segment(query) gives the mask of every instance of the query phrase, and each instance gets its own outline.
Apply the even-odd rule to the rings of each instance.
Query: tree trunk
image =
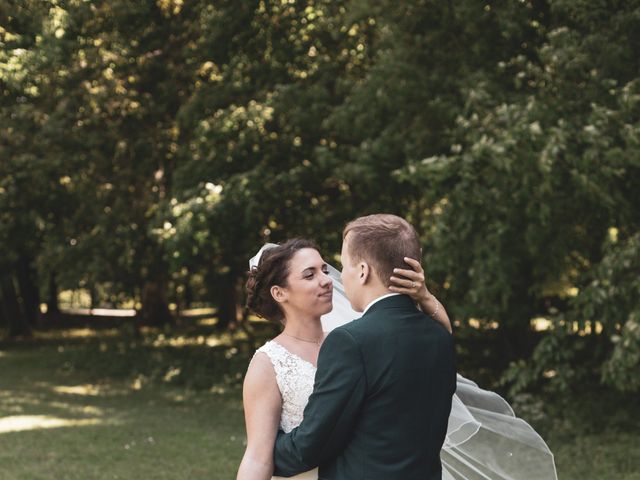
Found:
[[[40,311],[40,294],[37,282],[37,274],[31,263],[27,257],[21,257],[18,266],[18,283],[23,304],[24,313],[29,323],[32,325],[42,326]]]
[[[91,282],[88,287],[90,299],[90,307],[89,307],[91,311],[96,308],[97,302],[97,293],[95,285]]]
[[[142,325],[163,326],[173,324],[173,318],[169,309],[166,297],[166,289],[164,284],[159,281],[148,281],[143,285],[141,299],[142,307],[139,320]]]
[[[51,272],[49,278],[48,288],[47,307],[47,316],[50,318],[57,317],[60,313],[59,305],[58,300],[58,288],[56,280],[56,276],[55,272]]]
[[[10,338],[23,337],[32,337],[32,332],[27,318],[23,313],[20,304],[12,275],[4,275],[0,280],[0,289],[2,297],[2,305],[4,309],[4,315],[7,320],[8,326],[8,335]]]
[[[230,328],[234,328],[237,324],[238,318],[238,305],[237,278],[232,272],[219,278],[217,292],[218,318],[217,329],[222,330],[226,330]]]
[[[530,358],[536,345],[537,338],[529,323],[530,317],[523,317],[520,322],[505,322],[499,326],[499,335],[503,344],[503,360],[508,363],[509,360],[513,360],[525,358]]]
[[[536,316],[535,299],[530,292],[530,285],[534,284],[533,268],[530,262],[522,260],[514,272],[512,284],[512,292],[507,307],[508,317],[501,319],[499,333],[504,345],[504,352],[509,360],[525,358],[530,358],[536,343],[537,338],[530,324],[531,319]]]
[[[503,357],[505,361],[529,358],[533,352],[535,345],[536,337],[531,327],[530,321],[535,316],[534,301],[529,294],[528,285],[533,284],[533,279],[527,284],[521,279],[530,279],[529,271],[522,269],[520,279],[514,280],[515,286],[507,307],[508,317],[501,319],[498,333],[503,344]]]
[[[193,303],[193,288],[191,285],[191,276],[189,271],[187,278],[186,278],[184,283],[183,304],[183,309],[189,309]]]
[[[5,309],[3,299],[1,292],[0,293],[0,328],[4,328],[8,327],[8,320],[5,314]]]

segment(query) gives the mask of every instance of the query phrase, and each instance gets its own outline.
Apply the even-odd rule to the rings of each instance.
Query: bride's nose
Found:
[[[321,277],[321,285],[324,287],[328,285],[331,287],[332,287],[332,280],[329,274],[325,273],[323,273],[323,275]]]

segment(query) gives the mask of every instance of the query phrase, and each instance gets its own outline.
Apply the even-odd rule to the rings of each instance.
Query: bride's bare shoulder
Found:
[[[245,396],[254,392],[274,392],[279,394],[274,367],[270,358],[266,352],[261,349],[257,350],[249,364],[244,379],[243,388]]]
[[[245,378],[250,377],[263,377],[272,378],[274,382],[276,377],[274,367],[270,358],[266,352],[260,351],[256,351],[248,366]]]

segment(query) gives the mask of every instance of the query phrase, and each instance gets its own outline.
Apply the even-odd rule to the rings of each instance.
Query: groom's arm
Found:
[[[275,475],[290,476],[313,468],[336,456],[344,449],[356,421],[365,396],[366,388],[366,380],[363,361],[359,347],[349,332],[339,329],[332,332],[323,343],[318,360],[318,365],[313,392],[304,411],[304,419],[298,427],[287,434],[279,432],[274,451]]]

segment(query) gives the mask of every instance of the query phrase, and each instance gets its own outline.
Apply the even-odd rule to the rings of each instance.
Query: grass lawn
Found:
[[[555,457],[559,480],[640,480],[640,402],[631,395],[625,399],[606,391],[595,392],[593,388],[589,397],[584,393],[562,398],[548,398],[543,410],[545,417],[541,422],[532,421],[538,431],[545,438]]]
[[[78,367],[72,363],[87,354],[98,356],[103,341],[92,339],[79,342],[66,340],[41,342],[0,349],[0,480],[69,479],[225,479],[232,478],[242,455],[244,438],[240,385],[236,382],[230,385],[216,385],[212,380],[210,389],[196,389],[176,382],[146,380],[144,375],[123,378],[109,371],[105,378],[99,378],[102,372]]]
[[[189,332],[181,337],[147,333],[142,339],[122,338],[117,331],[76,331],[40,334],[34,342],[0,343],[0,480],[73,479],[233,479],[242,454],[245,442],[241,403],[241,377],[253,347],[249,342],[205,332]],[[562,399],[543,402],[538,398],[528,399],[517,412],[534,423],[554,451],[560,480],[597,479],[640,480],[640,421],[637,406],[606,395],[599,399]]]

